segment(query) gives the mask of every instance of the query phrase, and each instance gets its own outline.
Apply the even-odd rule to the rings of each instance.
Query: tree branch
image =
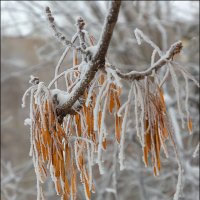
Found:
[[[111,2],[111,5],[106,18],[104,24],[102,31],[101,36],[98,42],[98,51],[97,51],[95,56],[94,57],[94,61],[96,60],[100,60],[105,62],[105,57],[107,53],[107,52],[110,42],[114,28],[117,21],[119,11],[121,3],[121,1],[117,1],[115,0]],[[103,66],[104,68],[104,65]]]
[[[125,74],[121,72],[117,69],[116,70],[117,73],[120,78],[133,81],[134,80],[140,80],[145,78],[145,76],[151,75],[154,69],[156,71],[166,64],[168,61],[173,60],[173,58],[176,54],[180,53],[181,50],[183,46],[181,41],[177,41],[179,42],[174,43],[166,53],[163,57],[162,57],[150,68],[144,71],[140,72],[136,71],[132,71],[128,73]]]
[[[81,79],[77,84],[73,90],[69,95],[69,97],[66,103],[61,107],[57,107],[56,110],[58,116],[58,120],[62,121],[62,120],[69,112],[74,104],[84,92],[85,90],[93,79],[95,75],[98,70],[99,69],[105,66],[105,58],[112,36],[113,31],[118,17],[121,1],[117,1],[115,0],[111,2],[111,4],[109,10],[107,14],[99,41],[98,41],[96,53],[94,54],[92,60],[88,63],[89,67],[84,76],[84,79]]]

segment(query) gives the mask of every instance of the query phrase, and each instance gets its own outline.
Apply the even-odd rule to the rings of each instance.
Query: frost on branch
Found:
[[[76,192],[76,184],[75,173],[79,172],[81,177],[81,182],[83,183],[87,199],[90,199],[90,192],[94,190],[94,185],[92,179],[92,173],[93,157],[98,153],[98,163],[101,167],[101,151],[106,149],[106,139],[105,116],[106,110],[112,113],[117,112],[120,107],[120,102],[119,98],[120,92],[120,88],[116,83],[112,74],[107,73],[107,76],[100,72],[96,76],[97,80],[92,81],[93,90],[88,89],[82,97],[82,101],[78,100],[72,108],[73,114],[65,116],[61,124],[56,114],[56,106],[62,106],[68,98],[68,92],[62,91],[58,89],[50,89],[41,82],[35,87],[30,87],[31,92],[30,119],[26,120],[26,124],[30,124],[31,128],[31,149],[33,149],[31,154],[39,181],[43,183],[47,176],[47,171],[49,170],[52,180],[54,181],[57,194],[61,195],[65,200],[70,196],[75,198]],[[75,77],[78,79],[82,74],[74,71],[72,75],[67,78],[68,82],[65,87],[71,87],[76,80]],[[97,131],[94,131],[94,117],[97,123]],[[120,138],[120,126],[117,124],[118,134],[117,138]],[[102,90],[103,85],[107,84],[105,90]],[[85,102],[89,102],[87,106]]]
[[[183,112],[181,107],[179,93],[180,87],[174,70],[179,70],[184,76],[186,83],[186,92],[189,93],[188,86],[188,79],[192,80],[198,85],[194,78],[180,66],[173,61],[173,57],[182,50],[182,44],[180,41],[172,45],[170,49],[165,53],[161,52],[160,48],[156,45],[141,31],[137,29],[135,32],[138,43],[141,44],[141,37],[154,48],[152,55],[150,68],[142,72],[137,72],[133,71],[127,74],[123,74],[115,69],[113,69],[111,64],[106,60],[105,65],[100,70],[92,65],[93,59],[99,49],[94,43],[94,39],[84,28],[85,23],[83,19],[79,17],[76,24],[77,28],[77,32],[71,41],[79,40],[80,46],[76,47],[69,42],[66,42],[67,47],[56,67],[55,72],[55,76],[47,87],[44,82],[39,82],[39,78],[31,76],[30,82],[32,85],[25,93],[22,99],[22,106],[25,106],[26,98],[30,92],[30,114],[29,118],[25,120],[25,124],[30,126],[30,137],[31,141],[30,156],[32,156],[37,179],[38,200],[43,196],[42,192],[41,183],[44,183],[49,173],[55,185],[55,189],[57,193],[63,200],[72,199],[77,199],[77,182],[82,182],[86,200],[91,198],[91,192],[95,192],[95,187],[92,175],[92,168],[96,161],[99,167],[100,174],[104,174],[103,151],[107,150],[108,143],[107,142],[108,131],[106,125],[107,116],[113,115],[115,127],[113,135],[115,136],[115,141],[119,147],[119,161],[121,170],[126,169],[124,154],[124,146],[128,116],[132,105],[134,104],[137,137],[143,151],[143,160],[146,167],[152,166],[154,175],[158,176],[161,169],[161,152],[163,152],[168,159],[167,141],[169,140],[173,145],[178,161],[178,156],[173,138],[174,132],[168,116],[162,86],[170,75],[171,76],[177,99],[178,110],[183,124],[184,124]],[[64,71],[58,74],[59,68],[65,56],[72,46],[73,53],[73,62],[71,68]],[[125,79],[131,82],[131,88],[126,102],[121,105],[120,97],[123,91],[123,86],[120,79]],[[185,107],[189,132],[192,132],[192,125],[187,104],[188,100],[188,93],[185,101]],[[75,100],[70,108],[67,107],[67,113],[62,107],[75,96],[78,88],[81,92]],[[180,174],[175,195],[175,200],[179,196],[181,185],[181,164],[178,162]],[[64,78],[66,90],[60,90],[57,81],[59,78]],[[49,8],[46,9],[47,13],[53,29],[57,32]],[[164,66],[167,67],[165,75],[162,78],[159,74],[159,69]],[[90,74],[91,68],[94,69],[94,77],[91,81],[85,82]],[[160,57],[159,61],[155,61],[155,56],[157,52]],[[84,88],[80,83],[87,83]],[[59,38],[62,36],[58,33]],[[51,88],[55,85],[55,89]]]
[[[137,111],[136,118],[140,119],[138,130],[138,136],[142,142],[141,146],[143,147],[143,159],[146,167],[149,165],[149,160],[151,160],[152,165],[154,169],[154,175],[158,175],[161,168],[161,163],[160,154],[161,148],[162,148],[167,158],[168,156],[167,149],[165,144],[167,139],[169,139],[169,135],[170,135],[172,131],[170,127],[171,126],[168,121],[167,112],[162,90],[152,79],[147,77],[144,81],[135,82],[135,95],[136,101],[143,99],[143,103],[139,101],[141,103],[136,104],[137,110],[142,109],[141,117]]]
[[[44,183],[49,173],[55,185],[56,192],[63,199],[76,199],[77,185],[77,174],[80,174],[80,181],[83,185],[86,199],[91,199],[91,192],[95,192],[95,187],[92,178],[92,167],[94,164],[94,157],[98,157],[97,161],[101,172],[103,167],[101,151],[105,151],[107,147],[105,119],[107,111],[113,114],[117,112],[121,105],[119,97],[121,93],[119,78],[112,70],[105,70],[105,72],[98,71],[95,78],[90,84],[79,99],[73,105],[67,116],[59,115],[59,109],[68,99],[70,94],[78,86],[80,81],[85,79],[85,74],[89,68],[89,62],[96,49],[93,38],[86,31],[81,29],[85,35],[86,32],[89,42],[84,43],[87,45],[87,60],[84,55],[80,61],[77,51],[73,49],[73,67],[57,75],[50,83],[47,88],[44,82],[39,82],[39,78],[31,76],[30,82],[32,85],[25,93],[23,97],[23,104],[25,107],[25,101],[30,92],[30,119],[25,120],[26,124],[30,125],[30,131],[31,145],[30,156],[32,156],[37,178],[38,199],[40,199],[42,192],[40,183]],[[57,80],[62,77],[65,81],[66,91],[58,89]],[[117,140],[120,141],[121,118],[117,117]],[[55,83],[56,89],[51,89]]]

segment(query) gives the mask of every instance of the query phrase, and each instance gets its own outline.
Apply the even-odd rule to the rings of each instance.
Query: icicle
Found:
[[[33,153],[33,162],[35,170],[36,175],[37,187],[37,200],[40,200],[41,195],[40,191],[41,193],[40,182],[40,176],[38,168],[39,164],[39,159],[37,153],[37,149],[35,149],[35,155],[36,153],[35,157]],[[35,142],[34,143],[35,148],[37,148]]]
[[[88,179],[86,170],[84,167],[83,171],[83,175],[82,180],[83,178],[83,184],[85,196],[86,200],[90,200],[91,198],[90,187],[88,183]]]
[[[93,141],[83,137],[78,137],[72,136],[71,139],[77,140],[81,140],[86,142],[87,143],[91,143],[89,144],[94,145]]]
[[[78,129],[75,118],[75,115],[73,119],[75,130],[75,132],[77,136],[79,135],[78,133]]]
[[[69,88],[68,90],[69,87],[68,80],[68,74],[66,73],[64,73],[64,77],[66,86],[67,92],[69,92]]]
[[[166,72],[162,80],[163,81],[160,81],[159,87],[161,88],[163,84],[164,84],[167,79],[169,75],[169,68],[167,68]]]
[[[189,94],[189,90],[188,79],[184,73],[183,74],[183,75],[185,79],[185,95],[186,93],[185,102],[185,108],[187,116],[187,120],[188,128],[190,132],[191,135],[192,133],[192,129],[190,125],[191,123],[190,115],[189,110],[188,104]]]
[[[85,36],[87,37],[85,37],[90,46],[94,46],[95,45],[91,42],[89,33],[87,32],[89,31],[83,30],[82,31],[84,34],[85,32]]]
[[[138,33],[139,31],[140,30],[136,29],[135,29],[134,33],[135,31],[135,36],[138,44],[141,45],[141,39]]]
[[[41,186],[41,200],[45,200],[44,194]]]
[[[66,135],[69,131],[69,127],[71,119],[71,117],[70,116],[66,116],[68,117],[66,123],[65,129]]]
[[[34,96],[35,100],[35,104],[40,105],[41,103],[41,101],[40,101],[42,94],[41,96],[42,89],[47,97],[48,94],[49,96],[49,91],[46,87],[43,82],[40,82],[38,85],[37,91],[36,92]]]
[[[108,81],[107,85],[104,91],[103,90],[103,95],[102,93],[101,99],[103,99],[108,93],[109,88],[110,86],[110,82]]]
[[[125,102],[119,109],[117,113],[117,116],[121,117],[122,115],[122,111],[126,108],[127,102]]]
[[[137,135],[139,139],[141,144],[142,144],[142,138],[140,137],[139,130],[139,126],[138,117],[139,119],[138,112],[138,96],[137,92],[136,81],[134,81],[134,85],[133,89],[135,100],[135,110],[134,108],[135,112],[135,117],[136,129]]]
[[[178,144],[180,148],[183,148],[183,145],[181,135],[180,128],[177,120],[176,115],[175,109],[171,108],[169,108],[169,115],[172,122],[172,124],[176,134],[175,135],[177,141],[177,145]]]
[[[91,165],[95,164],[94,163],[94,145],[95,144],[91,143]]]
[[[155,48],[152,53],[151,60],[151,67],[152,67],[155,61],[155,58],[157,51]]]
[[[30,147],[29,156],[32,156],[33,154],[33,96],[34,92],[32,88],[30,98],[30,118],[31,122],[30,127]]]
[[[80,65],[77,65],[73,67],[64,71],[58,75],[49,83],[48,88],[49,90],[55,82],[56,81],[63,76],[64,76],[66,84],[68,85],[67,76],[68,74],[73,73],[76,71],[77,72],[79,71],[77,70],[79,66]]]
[[[75,48],[73,51],[73,66],[74,68],[77,64],[77,50]]]
[[[172,144],[175,154],[178,166],[178,179],[176,187],[176,191],[174,195],[173,200],[178,200],[180,196],[182,184],[183,171],[182,166],[178,152],[177,147],[176,147],[174,139],[172,133],[173,135],[173,127],[171,127],[171,131],[169,133],[171,134],[169,134]]]
[[[49,166],[49,170],[52,181],[54,181],[55,182],[54,169],[51,163]]]
[[[87,62],[83,61],[79,64],[79,69],[80,73],[81,73],[79,78],[81,79],[85,79],[85,75],[87,71],[88,71],[90,66],[89,65]]]
[[[120,163],[120,170],[123,170],[125,168],[124,165],[124,148],[125,134],[127,121],[128,113],[131,101],[132,96],[133,84],[132,82],[131,88],[129,92],[127,103],[125,110],[124,116],[122,124],[122,130],[121,134],[120,147],[119,157]]]
[[[87,154],[88,162],[89,176],[89,187],[91,191],[92,185],[92,167],[91,154],[90,155],[91,150],[89,146],[89,143],[88,142],[86,143],[87,147]]]
[[[40,200],[41,195],[40,192],[40,184],[38,174],[36,174],[37,180],[37,200]]]
[[[86,120],[84,116],[83,117],[83,112],[78,112],[80,116],[81,122],[82,131],[83,130],[87,130],[86,126],[88,126],[86,124]]]
[[[59,69],[62,63],[70,48],[70,46],[66,47],[66,48],[59,60],[57,65],[55,69],[55,74],[54,78],[57,77]],[[78,36],[78,33],[75,33],[71,40],[71,44],[72,42],[73,44]],[[57,79],[55,82],[55,88],[57,88]]]
[[[151,152],[152,155],[154,160],[153,163],[154,161],[153,165],[155,168],[154,176],[158,176],[159,174],[158,163],[157,165],[158,162],[156,154],[156,149],[155,144],[156,143],[152,142],[151,149],[152,149]],[[151,141],[155,141],[154,140],[153,133],[152,134],[152,130],[150,134],[151,134]]]
[[[41,99],[40,98],[42,97],[38,97],[38,98],[37,102],[39,106],[40,114],[42,125],[42,127],[45,129],[43,130],[47,130],[47,128],[45,120],[45,115],[42,108]]]
[[[97,81],[96,77],[92,84],[90,88],[89,89],[88,95],[86,101],[86,105],[85,103],[86,107],[88,107],[91,100],[91,97],[93,93],[95,84],[96,84],[96,79]]]
[[[193,154],[193,158],[194,158],[198,155],[199,151],[199,142],[198,145],[197,145]]]
[[[35,104],[39,105],[38,98],[39,95],[40,97],[40,93],[41,93],[44,82],[40,82],[38,85],[37,90],[34,96],[35,100]]]
[[[181,159],[177,157],[178,167],[178,179],[176,187],[176,192],[175,192],[173,200],[178,200],[180,196],[182,185],[183,172],[182,167],[180,160]]]
[[[136,37],[136,39],[139,45],[141,45],[141,38],[143,38],[143,40],[149,44],[155,49],[156,49],[156,50],[161,58],[162,56],[162,52],[158,46],[151,40],[140,30],[136,28],[134,32]]]
[[[177,63],[173,61],[173,62],[170,63],[176,65],[176,68],[183,73],[191,80],[194,82],[197,87],[200,87],[199,83],[198,82],[193,75],[192,75],[183,67],[178,63]]]
[[[184,123],[183,114],[180,103],[179,89],[179,85],[178,82],[177,77],[173,68],[171,64],[169,62],[169,68],[172,79],[172,81],[176,94],[177,100],[178,110],[181,118],[182,124],[183,129],[184,127]]]
[[[25,103],[26,99],[26,98],[28,94],[31,90],[35,90],[37,87],[37,85],[33,85],[35,86],[32,86],[26,90],[22,98],[22,105],[21,105],[23,109],[26,105]]]
[[[104,171],[101,161],[102,145],[103,139],[103,131],[105,131],[105,117],[106,113],[107,99],[108,98],[106,95],[106,98],[104,102],[104,105],[102,113],[101,125],[99,137],[98,152],[98,156],[97,160],[99,167],[100,174],[104,174]]]
[[[109,72],[114,78],[117,86],[121,88],[122,86],[121,82],[121,78],[117,75],[116,71],[110,68],[111,67],[107,67],[105,68],[108,74]]]
[[[144,104],[144,100],[142,94],[142,93],[139,86],[137,82],[135,82],[136,88],[137,86],[138,95],[138,99],[140,103],[141,107],[140,105],[141,109],[141,115],[140,119],[141,129],[141,138],[142,146],[143,148],[145,144],[144,139],[144,125],[145,117]]]
[[[103,93],[105,88],[106,88],[107,82],[108,81],[105,81],[102,86],[99,92],[99,95],[97,97],[95,106],[94,111],[94,131],[97,131],[98,129],[98,115],[99,107],[101,99]]]
[[[160,138],[161,145],[163,149],[164,153],[167,159],[169,156],[165,143],[163,142],[162,135],[159,129],[158,133]]]
[[[80,171],[80,169],[78,159],[78,153],[77,142],[75,139],[74,145],[75,159],[76,165],[79,171]]]

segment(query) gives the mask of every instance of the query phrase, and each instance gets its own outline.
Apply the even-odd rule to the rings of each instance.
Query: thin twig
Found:
[[[54,32],[55,33],[55,37],[65,45],[72,47],[75,47],[73,43],[71,41],[67,40],[65,35],[63,33],[59,32],[59,31],[56,26],[54,18],[51,11],[49,7],[46,7],[46,13],[48,18],[49,24]]]
[[[89,64],[89,68],[86,72],[84,77],[86,77],[84,79],[80,80],[80,81],[69,95],[68,101],[61,107],[57,109],[57,115],[64,117],[67,113],[68,115],[68,111],[84,92],[85,90],[93,79],[98,69],[104,67],[105,63],[105,58],[111,39],[114,28],[117,21],[119,11],[121,3],[121,1],[112,1],[109,10],[107,14],[99,41],[97,46],[97,50],[90,63]]]
[[[177,41],[179,42],[174,43],[162,58],[161,58],[148,69],[144,71],[140,72],[136,71],[132,71],[128,73],[125,74],[121,72],[117,69],[116,70],[117,73],[120,78],[133,81],[134,80],[140,80],[145,78],[145,76],[151,75],[154,69],[156,71],[166,64],[168,61],[173,60],[173,58],[176,54],[180,53],[181,50],[183,46],[181,41]]]

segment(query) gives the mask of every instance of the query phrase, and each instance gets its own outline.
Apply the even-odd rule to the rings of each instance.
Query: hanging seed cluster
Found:
[[[87,90],[83,96],[84,102],[81,110],[77,111],[75,115],[67,115],[64,119],[62,124],[59,123],[56,117],[55,108],[50,91],[44,84],[40,84],[31,90],[31,111],[30,115],[31,121],[31,150],[30,154],[33,158],[34,165],[37,177],[41,183],[44,183],[49,173],[54,183],[56,191],[63,199],[76,199],[77,189],[77,181],[82,182],[85,193],[86,199],[91,199],[91,192],[95,192],[95,187],[92,180],[92,166],[94,163],[94,156],[98,157],[102,150],[106,150],[107,146],[106,136],[107,134],[104,123],[106,112],[108,111],[112,114],[116,113],[120,107],[120,97],[121,91],[120,87],[116,85],[113,78],[106,80],[106,75],[100,72],[97,80],[93,83],[93,91]],[[116,132],[116,138],[119,143],[120,140],[121,117],[115,116]],[[73,79],[67,78],[67,87],[69,88],[75,83],[71,80],[76,80],[80,74],[75,71]],[[78,173],[80,177],[78,181],[77,178]],[[99,164],[101,161],[101,157],[99,157]],[[95,119],[97,123],[93,123]]]
[[[33,76],[30,82],[32,85],[25,93],[23,97],[23,105],[25,105],[25,98],[30,91],[30,132],[31,144],[30,155],[32,156],[37,179],[38,200],[44,197],[40,183],[44,183],[49,175],[54,183],[57,194],[64,200],[73,199],[77,199],[77,182],[82,182],[86,200],[91,199],[91,193],[95,191],[95,186],[93,182],[92,166],[97,163],[99,167],[100,174],[104,174],[104,169],[102,159],[102,151],[106,151],[107,147],[107,140],[108,132],[106,128],[106,118],[109,114],[114,116],[115,133],[114,133],[116,141],[119,145],[119,153],[120,169],[124,169],[123,159],[124,161],[124,146],[126,127],[128,115],[134,98],[135,124],[137,135],[143,149],[143,159],[146,166],[153,165],[154,175],[158,175],[161,168],[161,147],[167,158],[168,154],[166,144],[167,139],[173,140],[173,131],[167,115],[166,107],[161,85],[158,80],[158,74],[154,74],[154,77],[146,77],[140,80],[133,80],[131,88],[129,92],[127,101],[121,106],[120,97],[122,88],[115,70],[110,69],[108,62],[105,71],[98,71],[95,77],[83,94],[73,107],[73,113],[67,114],[61,122],[60,122],[56,113],[56,107],[61,102],[67,99],[69,93],[71,93],[81,79],[83,79],[88,67],[87,59],[82,55],[82,62],[79,62],[77,49],[73,49],[73,67],[58,75],[48,88],[37,78]],[[187,92],[186,104],[187,122],[189,131],[192,132],[192,122],[190,118],[187,105],[188,97],[188,78],[195,81],[191,75],[178,65],[177,69],[181,71],[186,81],[186,94]],[[56,97],[52,93],[50,86],[54,83],[57,88],[57,79],[64,76],[66,88],[66,92],[57,89]],[[177,97],[179,113],[182,113],[179,103],[178,84],[177,78],[172,66],[169,66],[169,72],[171,73],[172,81]],[[91,47],[94,45],[94,37],[90,36],[85,30],[83,30],[88,42],[84,42]],[[47,10],[50,18],[51,11]],[[54,22],[53,18],[49,21]],[[64,99],[58,99],[64,96]]]

